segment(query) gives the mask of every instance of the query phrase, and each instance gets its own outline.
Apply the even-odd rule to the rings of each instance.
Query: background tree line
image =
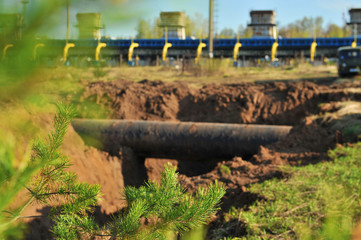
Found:
[[[342,26],[332,23],[330,23],[324,27],[324,21],[322,17],[305,17],[283,26],[277,25],[281,27],[278,28],[279,36],[285,38],[301,38],[322,37],[350,37],[352,34],[352,28],[346,25]],[[208,19],[201,14],[197,13],[192,17],[186,16],[186,25],[185,29],[187,37],[204,38],[208,37]],[[160,18],[158,17],[153,20],[140,19],[135,31],[137,31],[136,38],[161,38],[163,35],[163,29],[159,27],[160,22]],[[241,38],[248,38],[252,37],[252,29],[246,25],[241,24],[237,30],[230,28],[224,28],[214,35],[218,38],[236,38],[237,34]]]
[[[324,22],[322,17],[314,17],[316,18],[308,17],[304,17],[303,19],[297,20],[294,22],[280,28],[279,29],[279,35],[285,38],[299,38],[322,37],[350,37],[352,34],[352,28],[346,25],[342,26],[332,23],[330,23],[324,27]]]

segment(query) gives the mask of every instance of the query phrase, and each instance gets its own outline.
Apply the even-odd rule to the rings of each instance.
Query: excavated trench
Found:
[[[280,178],[285,175],[278,170],[280,165],[286,164],[293,165],[306,165],[328,160],[327,151],[337,144],[351,140],[343,135],[341,124],[337,129],[336,122],[341,120],[326,121],[322,118],[311,118],[315,115],[322,115],[328,112],[337,111],[336,102],[357,101],[361,100],[360,83],[353,81],[335,83],[331,81],[319,82],[302,81],[298,82],[267,82],[232,84],[209,84],[197,89],[182,83],[164,83],[160,81],[153,82],[145,80],[135,83],[120,80],[113,82],[98,82],[90,84],[83,96],[88,100],[94,101],[111,109],[111,114],[113,119],[172,121],[182,121],[228,123],[280,125],[289,125],[293,127],[289,134],[283,139],[278,142],[265,146],[260,146],[258,153],[246,159],[238,157],[216,161],[201,162],[189,160],[183,161],[147,158],[145,162],[145,171],[149,179],[158,180],[164,164],[170,162],[178,167],[180,183],[190,191],[195,191],[199,186],[207,185],[216,180],[225,183],[228,192],[222,201],[222,210],[218,215],[218,220],[213,223],[208,234],[211,239],[213,233],[218,227],[225,228],[222,216],[231,206],[239,207],[247,206],[260,197],[245,191],[245,186],[275,177]],[[240,234],[242,227],[231,227],[233,234]],[[124,182],[138,183],[135,179],[127,179],[125,175]],[[123,161],[128,163],[127,154],[123,154]]]
[[[288,163],[295,164],[296,159],[304,163],[324,160],[323,154],[336,143],[335,135],[338,132],[333,132],[325,126],[321,126],[318,122],[312,122],[307,116],[316,115],[322,112],[320,105],[324,103],[331,103],[340,101],[359,100],[361,95],[356,90],[360,85],[356,82],[335,83],[309,82],[270,82],[248,83],[226,85],[210,84],[197,89],[182,83],[164,83],[160,81],[155,82],[144,80],[136,83],[120,80],[112,82],[96,82],[89,85],[83,96],[87,101],[94,101],[101,105],[111,109],[111,117],[115,119],[135,120],[208,122],[219,123],[262,124],[275,125],[289,125],[294,127],[289,136],[281,142],[267,146],[262,146],[257,154],[247,159],[243,159],[264,167],[271,164],[283,164]],[[219,161],[199,162],[190,160],[182,161],[172,160],[173,164],[177,165],[182,178],[189,186],[193,180],[186,181],[187,177],[200,178],[206,178],[210,181],[214,180],[212,174],[216,171],[215,167],[219,165]],[[159,179],[159,174],[164,163],[169,160],[146,159],[147,176],[151,179]],[[225,162],[232,159],[224,159]],[[193,185],[198,186],[199,183]]]
[[[85,161],[79,154],[69,153],[76,165],[73,169],[83,181],[104,183],[102,187],[104,199],[99,208],[102,214],[111,214],[124,205],[113,192],[120,192],[124,185],[140,185],[145,179],[158,180],[166,162],[176,165],[180,174],[180,183],[192,193],[200,186],[207,185],[216,180],[224,183],[228,190],[222,201],[222,208],[208,233],[211,239],[213,230],[223,226],[222,215],[232,206],[238,207],[247,206],[260,197],[246,191],[244,186],[276,177],[281,179],[285,175],[279,171],[279,165],[306,165],[328,160],[327,151],[337,144],[356,140],[354,136],[346,136],[342,130],[346,123],[340,124],[342,118],[327,119],[320,117],[328,112],[336,112],[338,108],[337,102],[361,101],[361,84],[355,81],[336,82],[332,81],[266,82],[231,84],[209,84],[199,88],[195,88],[183,83],[168,83],[144,80],[139,82],[120,80],[110,82],[91,82],[84,92],[79,105],[79,111],[85,119],[89,117],[85,103],[94,102],[110,113],[110,118],[128,120],[143,120],[181,122],[231,123],[248,124],[288,125],[293,127],[288,135],[276,143],[260,147],[255,155],[243,159],[236,156],[215,161],[202,161],[146,158],[142,170],[133,160],[139,158],[134,151],[125,147],[112,156],[94,149],[83,150],[88,154]],[[228,234],[239,234],[242,228],[233,227]],[[89,171],[86,167],[102,165],[101,168]],[[100,174],[103,168],[112,173]],[[92,158],[93,153],[98,156],[99,161]],[[353,114],[356,119],[361,119],[358,114]],[[90,179],[93,172],[97,179]],[[110,185],[115,180],[117,184]]]

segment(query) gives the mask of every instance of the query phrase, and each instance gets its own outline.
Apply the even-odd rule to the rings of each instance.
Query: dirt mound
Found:
[[[109,106],[112,111],[112,117],[119,119],[130,119],[134,120],[138,119],[145,120],[176,120],[179,109],[179,99],[183,98],[191,92],[191,90],[186,84],[175,83],[165,84],[160,81],[155,81],[153,82],[146,80],[136,83],[120,80],[121,81],[107,82],[99,82],[91,83],[84,93],[84,98],[90,101],[94,101],[99,104],[104,104]]]
[[[235,195],[236,192],[240,194],[245,192],[244,186],[276,177],[283,177],[284,174],[279,170],[280,165],[290,164],[291,165],[298,165],[313,164],[322,161],[327,161],[327,150],[336,144],[335,137],[325,129],[314,123],[310,124],[309,123],[300,125],[292,129],[289,135],[285,138],[277,143],[266,146],[261,146],[258,153],[250,159],[246,161],[238,157],[236,157],[231,160],[220,162],[212,171],[202,175],[191,177],[184,175],[179,176],[181,183],[191,191],[195,191],[200,186],[207,186],[215,180],[223,183],[227,188],[227,193],[221,207],[225,212],[232,206],[240,206],[248,202],[239,201]]]
[[[140,82],[129,82],[123,80],[111,82],[96,82],[89,85],[82,98],[108,106],[112,111],[111,118],[139,120],[171,120],[205,122],[244,123],[253,123],[294,125],[301,122],[304,117],[319,112],[318,104],[322,102],[348,99],[350,92],[342,90],[346,88],[359,87],[358,83],[326,86],[310,82],[282,82],[248,83],[226,85],[210,84],[198,89],[191,88],[183,83],[164,83],[160,81],[154,82],[145,80]]]
[[[103,213],[109,214],[118,210],[124,206],[124,201],[120,200],[122,199],[121,191],[124,186],[124,182],[122,174],[122,158],[108,155],[108,153],[100,151],[94,148],[85,146],[83,142],[71,127],[69,130],[68,135],[64,143],[63,149],[65,154],[71,158],[73,164],[70,169],[71,171],[76,172],[80,181],[92,184],[100,184],[103,195],[102,200],[99,205]],[[74,144],[74,139],[76,139],[77,144]]]

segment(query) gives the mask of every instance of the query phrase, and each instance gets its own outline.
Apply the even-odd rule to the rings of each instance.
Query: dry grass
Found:
[[[191,85],[197,87],[210,83],[215,83],[228,84],[244,82],[265,81],[321,79],[337,78],[337,68],[335,65],[319,66],[312,66],[308,64],[298,64],[297,66],[273,67],[269,66],[255,67],[246,67],[236,68],[232,67],[232,62],[225,60],[222,61],[217,59],[211,64],[205,60],[199,65],[195,66],[188,66],[183,72],[182,67],[156,66],[146,66],[130,67],[125,65],[120,67],[107,67],[99,69],[89,68],[67,68],[61,67],[54,71],[54,69],[45,69],[45,72],[54,72],[67,78],[70,75],[87,82],[100,81],[112,81],[122,79],[132,81],[138,81],[146,79],[153,81],[158,80],[165,82],[183,82]]]

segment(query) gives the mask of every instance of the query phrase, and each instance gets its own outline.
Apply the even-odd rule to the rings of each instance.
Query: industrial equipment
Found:
[[[358,74],[361,70],[361,47],[345,46],[347,47],[342,47],[338,49],[338,73],[340,77],[346,76],[347,75],[351,75]]]
[[[76,132],[89,144],[115,154],[119,152],[121,146],[125,146],[131,148],[138,156],[160,158],[189,159],[194,160],[229,159],[235,156],[249,157],[258,152],[259,146],[273,143],[283,138],[288,134],[292,127],[288,126],[256,125],[212,123],[180,122],[144,121],[120,120],[100,120],[76,119],[71,122]]]

